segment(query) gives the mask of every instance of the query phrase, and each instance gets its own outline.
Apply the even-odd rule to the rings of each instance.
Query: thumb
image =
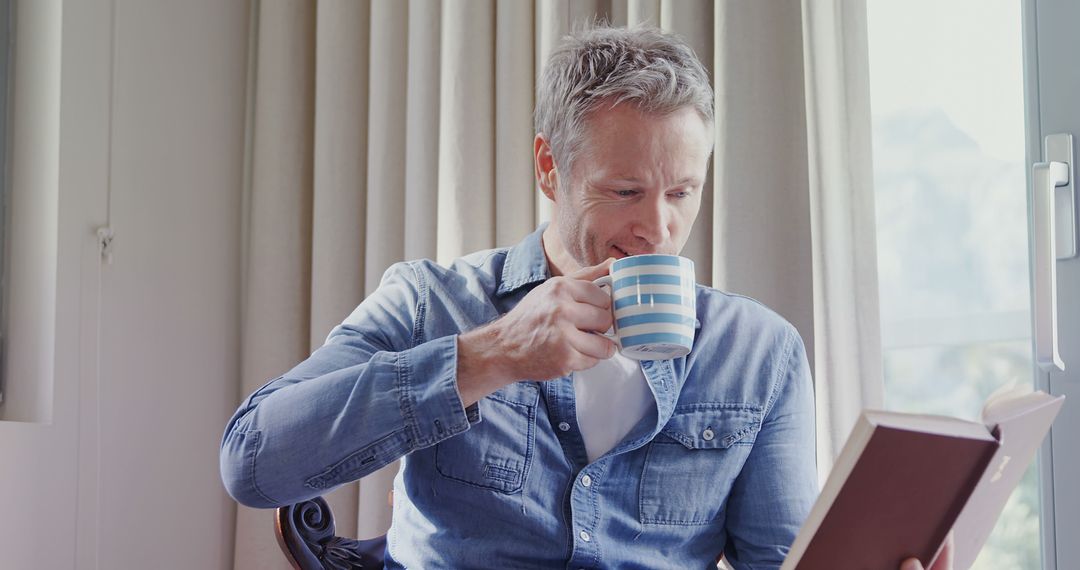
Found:
[[[950,530],[940,552],[935,560],[931,565],[931,570],[952,570],[954,562],[954,556],[953,552],[954,546],[954,533]]]
[[[923,566],[917,558],[912,557],[904,561],[899,570],[923,570]]]
[[[614,258],[609,258],[596,265],[584,267],[574,272],[567,275],[568,278],[578,279],[592,281],[609,273],[610,267],[615,260]]]

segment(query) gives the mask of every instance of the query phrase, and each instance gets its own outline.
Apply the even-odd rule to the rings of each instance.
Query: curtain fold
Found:
[[[534,8],[529,2],[502,2],[496,10],[495,88],[494,182],[495,188],[495,245],[501,247],[513,245],[536,225],[536,208],[532,152],[533,128],[532,114],[534,99],[533,81],[534,69]]]
[[[716,92],[716,146],[702,209],[683,254],[695,260],[701,283],[757,298],[791,321],[804,337],[815,370],[819,429],[819,468],[826,474],[861,406],[880,405],[880,365],[864,4],[841,0],[714,3],[708,0],[356,1],[256,0],[251,124],[248,144],[251,162],[245,214],[241,393],[247,394],[306,357],[379,281],[384,270],[395,261],[425,257],[444,263],[474,250],[513,244],[551,214],[549,205],[534,186],[532,158],[532,111],[536,81],[551,50],[571,30],[601,19],[619,25],[647,22],[678,33],[693,47],[713,78]],[[384,533],[391,520],[387,497],[397,464],[330,494],[340,534],[369,537]],[[273,537],[273,512],[239,508],[234,567],[241,569],[288,569]]]
[[[314,6],[305,2],[269,2],[258,5],[258,16],[253,124],[250,129],[251,167],[246,246],[243,256],[246,289],[241,292],[242,319],[241,336],[241,392],[244,396],[296,364],[309,354],[312,225],[314,65],[315,15]],[[238,507],[234,557],[236,568],[288,568],[275,544],[272,512]]]
[[[661,17],[661,4],[673,5],[675,3],[670,1],[666,2],[659,0],[627,0],[627,25],[646,24],[657,26],[662,26]]]
[[[873,184],[868,44],[865,3],[840,0],[802,0],[805,57],[809,195],[812,232],[815,383],[817,405],[819,410],[818,427],[819,477],[823,482],[863,408],[883,408],[884,397],[877,273],[875,212]]]
[[[368,35],[355,33],[354,29],[366,30],[369,16],[367,4],[338,0],[321,2],[317,5],[314,43],[315,79],[314,133],[312,186],[313,216],[311,243],[311,318],[309,352],[321,345],[330,329],[355,307],[355,298],[364,293],[367,195],[365,186],[356,184],[356,180],[364,180],[368,174],[366,156],[368,124],[367,113],[369,96]],[[344,486],[325,497],[337,515],[339,530],[352,536],[357,532],[358,484]]]
[[[452,3],[453,9],[445,9],[442,14],[441,77],[440,86],[438,228],[437,261],[445,265],[464,253],[491,247],[494,241],[494,186],[494,89],[495,7],[494,0],[468,0]]]
[[[785,317],[802,333],[809,354],[813,354],[812,280],[808,202],[806,138],[800,10],[798,0],[784,0],[772,2],[723,2],[715,5],[715,77],[717,126],[714,156],[713,223],[713,284],[720,289],[749,294]]]
[[[440,28],[441,2],[437,0],[409,0],[408,15],[408,46],[406,104],[405,202],[406,220],[435,220],[437,211],[439,127],[439,92],[436,87],[440,82]],[[433,258],[437,257],[437,228],[435,223],[410,224],[404,234],[405,259]]]
[[[405,202],[402,195],[405,180],[406,90],[408,3],[395,0],[371,0],[370,51],[370,72],[368,122],[367,235],[366,244],[379,244],[379,247],[368,247],[366,253],[366,293],[374,291],[387,267],[404,258]]]

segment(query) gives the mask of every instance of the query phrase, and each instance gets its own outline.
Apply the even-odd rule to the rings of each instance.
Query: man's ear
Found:
[[[541,190],[548,199],[554,202],[558,187],[559,179],[557,168],[551,150],[550,146],[542,134],[537,134],[534,140],[534,167],[536,180]]]

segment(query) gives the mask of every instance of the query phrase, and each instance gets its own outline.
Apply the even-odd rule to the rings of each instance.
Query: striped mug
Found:
[[[594,281],[599,286],[607,286],[611,294],[614,323],[613,334],[606,335],[617,342],[623,355],[636,360],[664,360],[685,356],[692,348],[696,325],[696,307],[695,274],[693,261],[680,256],[661,254],[645,254],[618,259],[610,267],[609,274]]]

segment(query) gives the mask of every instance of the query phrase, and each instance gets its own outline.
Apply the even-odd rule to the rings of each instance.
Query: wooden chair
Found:
[[[280,546],[295,570],[327,570],[382,569],[386,545],[386,535],[367,540],[356,540],[335,536],[335,523],[330,507],[321,496],[310,500],[279,508],[276,512],[275,532]]]

